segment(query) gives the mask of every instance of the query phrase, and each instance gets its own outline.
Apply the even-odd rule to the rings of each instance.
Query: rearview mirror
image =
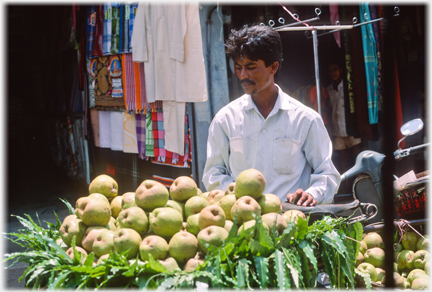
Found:
[[[401,126],[400,130],[403,136],[404,136],[398,143],[398,147],[400,150],[400,144],[405,138],[414,134],[418,132],[423,129],[424,124],[422,120],[420,119],[415,119],[410,121],[409,121]]]

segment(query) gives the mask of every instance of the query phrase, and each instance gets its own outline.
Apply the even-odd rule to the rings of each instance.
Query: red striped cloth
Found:
[[[123,74],[122,78],[123,78],[124,89],[125,103],[127,111],[136,111],[136,105],[135,82],[134,63],[132,60],[132,54],[122,54],[121,57],[122,62]]]

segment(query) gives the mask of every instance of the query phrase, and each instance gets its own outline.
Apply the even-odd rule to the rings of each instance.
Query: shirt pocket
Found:
[[[236,174],[246,169],[253,167],[255,159],[253,152],[254,152],[253,147],[253,140],[248,138],[234,137],[236,138],[230,138],[230,166],[233,173]]]
[[[280,174],[289,175],[295,173],[299,163],[301,155],[300,148],[300,142],[292,139],[275,139],[273,143],[273,152],[272,157],[273,163],[273,167],[276,172]]]

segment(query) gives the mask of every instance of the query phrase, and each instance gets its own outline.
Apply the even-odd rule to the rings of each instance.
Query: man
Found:
[[[344,91],[342,75],[343,70],[337,61],[329,61],[328,70],[329,68],[329,75],[332,81],[327,87],[327,91],[329,95],[332,109],[332,132],[336,167],[341,174],[354,165],[356,157],[360,152],[360,148],[361,138],[356,138],[347,134],[345,118],[344,95]]]
[[[266,178],[266,187],[264,192],[276,194],[282,200],[304,206],[311,206],[324,203],[331,203],[340,181],[340,176],[331,160],[332,145],[322,119],[318,113],[285,94],[274,82],[274,76],[282,61],[282,46],[279,34],[270,27],[258,25],[254,26],[246,25],[238,31],[233,30],[226,41],[226,53],[234,62],[236,75],[246,94],[226,105],[216,114],[210,126],[207,147],[207,159],[203,176],[203,182],[208,191],[215,189],[225,190],[229,184],[235,181],[241,171],[251,168],[259,170]]]

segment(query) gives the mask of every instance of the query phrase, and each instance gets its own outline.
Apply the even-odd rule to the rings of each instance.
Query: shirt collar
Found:
[[[289,110],[293,108],[293,106],[290,102],[287,94],[282,91],[280,87],[276,84],[275,84],[278,90],[278,97],[276,101],[275,105],[272,111],[272,112],[276,111],[280,109],[285,110]],[[255,104],[252,99],[251,95],[245,95],[247,96],[246,101],[244,107],[245,110],[249,110],[254,109],[258,112],[258,110]]]

